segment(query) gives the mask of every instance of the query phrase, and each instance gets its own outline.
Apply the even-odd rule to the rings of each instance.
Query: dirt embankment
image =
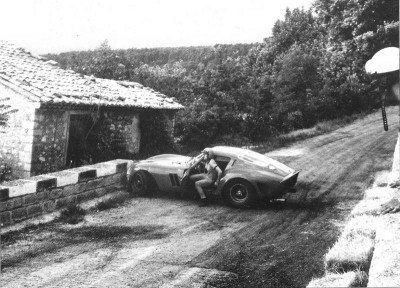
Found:
[[[220,287],[304,287],[313,278],[323,274],[323,256],[337,238],[350,212],[362,197],[364,191],[372,182],[375,172],[390,169],[397,133],[396,128],[384,133],[379,112],[375,113],[342,129],[298,143],[290,148],[273,151],[268,155],[294,168],[303,170],[299,178],[298,193],[290,195],[289,201],[261,204],[253,209],[241,210],[229,208],[216,199],[207,208],[200,208],[192,199],[182,199],[169,195],[159,195],[154,198],[135,198],[127,201],[123,206],[107,211],[89,214],[84,223],[77,225],[56,224],[35,226],[22,233],[4,235],[2,246],[3,261],[1,287],[187,287],[187,283]],[[389,123],[397,123],[397,110],[392,108],[388,110]]]

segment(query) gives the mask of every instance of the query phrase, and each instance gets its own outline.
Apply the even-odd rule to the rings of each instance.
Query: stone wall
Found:
[[[139,123],[139,113],[129,110],[121,110],[112,109],[102,112],[102,115],[100,119],[102,125],[97,129],[102,130],[104,136],[113,141],[114,141],[114,145],[120,145],[127,152],[134,154],[139,153],[141,135]]]
[[[91,115],[96,119],[96,112],[92,112],[87,110],[73,110],[39,109],[36,111],[35,124],[35,131],[32,158],[32,171],[31,175],[35,175],[57,171],[67,168],[66,157],[68,145],[68,140],[70,115]],[[122,150],[111,158],[122,157],[127,157],[126,151],[130,154],[134,154],[139,152],[140,140],[139,117],[135,111],[129,110],[122,110],[104,109],[97,120],[91,132],[100,135],[107,144],[111,144]],[[97,143],[89,143],[93,148]],[[104,159],[99,160],[104,162]]]
[[[13,168],[13,176],[17,178],[24,178],[45,173],[59,171],[67,168],[66,157],[68,145],[69,125],[70,114],[89,114],[94,113],[87,110],[71,110],[49,109],[39,108],[23,99],[20,94],[0,84],[0,94],[2,98],[6,96],[11,100],[6,103],[17,108],[15,112],[9,115],[6,127],[0,127],[0,165],[2,161]],[[109,109],[101,112],[101,116],[96,129],[102,132],[103,137],[114,145],[120,145],[124,151],[109,159],[135,154],[139,152],[140,142],[139,113],[133,110],[127,110],[121,111]]]
[[[120,159],[61,171],[3,183],[0,184],[0,223],[4,225],[11,225],[20,221],[63,208],[71,204],[76,204],[91,199],[105,195],[118,189],[125,189],[127,176],[127,166],[132,161]]]
[[[14,175],[18,177],[26,177],[30,176],[31,166],[32,144],[35,131],[35,109],[38,107],[33,103],[31,103],[23,98],[19,93],[20,92],[12,89],[7,86],[0,83],[0,97],[7,100],[1,103],[12,106],[13,113],[8,114],[8,120],[6,125],[0,127],[0,162],[3,162],[12,167]]]
[[[31,164],[31,172],[30,176],[57,171],[61,170],[66,168],[66,158],[67,140],[68,118],[68,112],[60,110],[55,110],[37,109],[35,115],[34,135]]]

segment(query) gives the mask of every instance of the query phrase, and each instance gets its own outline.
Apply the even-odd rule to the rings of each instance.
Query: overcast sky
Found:
[[[292,9],[298,7],[310,8],[312,0],[134,0],[2,0],[0,19],[0,38],[24,47],[37,54],[75,50],[96,49],[106,38],[113,49],[125,48],[197,46],[220,44],[245,43],[261,42],[265,37],[270,36],[273,25],[277,19],[283,19],[286,7]]]

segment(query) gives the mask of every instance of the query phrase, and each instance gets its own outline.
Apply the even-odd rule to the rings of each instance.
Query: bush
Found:
[[[70,224],[76,224],[84,220],[84,215],[85,217],[86,212],[84,209],[79,206],[75,204],[70,205],[61,211],[60,215],[57,220],[61,222],[67,223]]]
[[[12,175],[12,168],[8,165],[5,163],[1,163],[0,166],[0,183],[4,181],[7,181],[11,179]]]
[[[140,114],[140,128],[141,134],[140,151],[141,157],[146,157],[159,154],[166,153],[170,153],[174,151],[173,137],[170,132],[167,122],[166,115],[159,111],[149,110],[150,111],[145,111]]]
[[[119,194],[113,197],[110,197],[106,199],[100,201],[96,204],[95,209],[99,211],[102,211],[117,207],[122,203],[127,200],[129,196],[126,194]]]

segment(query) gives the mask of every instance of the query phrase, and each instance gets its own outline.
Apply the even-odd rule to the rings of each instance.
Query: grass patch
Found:
[[[376,228],[377,218],[373,216],[363,215],[362,216],[356,217],[350,220],[342,234],[338,240],[325,256],[325,269],[331,272],[340,273],[352,271],[363,271],[368,272],[371,262],[375,244]]]
[[[362,215],[354,218],[349,221],[346,226],[343,233],[344,237],[351,240],[359,235],[364,236],[371,239],[375,239],[377,224],[378,222],[377,217],[373,216],[366,215]]]
[[[400,287],[400,236],[398,232],[400,229],[400,216],[398,212],[397,214],[392,214],[381,216],[380,217],[382,221],[377,230],[376,241],[374,252],[373,261],[369,271],[369,280],[368,284],[372,287]]]
[[[293,131],[289,133],[276,136],[269,139],[257,145],[249,144],[253,146],[245,146],[251,148],[256,148],[259,153],[266,153],[274,150],[280,148],[288,146],[293,143],[299,141],[303,140],[317,136],[333,131],[348,125],[359,119],[365,117],[366,113],[361,113],[350,116],[346,116],[340,119],[329,120],[318,123],[314,127]]]
[[[335,244],[328,252],[325,256],[325,270],[336,273],[341,273],[360,270],[363,271],[368,271],[369,269],[373,253],[374,245],[374,240],[370,238],[360,234],[354,234],[350,235],[341,236]]]
[[[97,202],[95,209],[98,211],[102,211],[118,207],[119,206],[123,203],[129,198],[129,194],[123,193],[125,194],[120,194],[122,193],[115,195]]]
[[[352,271],[345,273],[341,274],[335,273],[329,273],[325,276],[317,279],[313,279],[307,286],[307,288],[316,287],[367,287],[368,277],[366,273],[362,271],[358,271],[356,272]]]
[[[76,224],[84,220],[84,217],[86,213],[86,211],[78,205],[74,204],[73,204],[62,210],[61,209],[60,215],[57,219],[57,221],[70,224]]]

